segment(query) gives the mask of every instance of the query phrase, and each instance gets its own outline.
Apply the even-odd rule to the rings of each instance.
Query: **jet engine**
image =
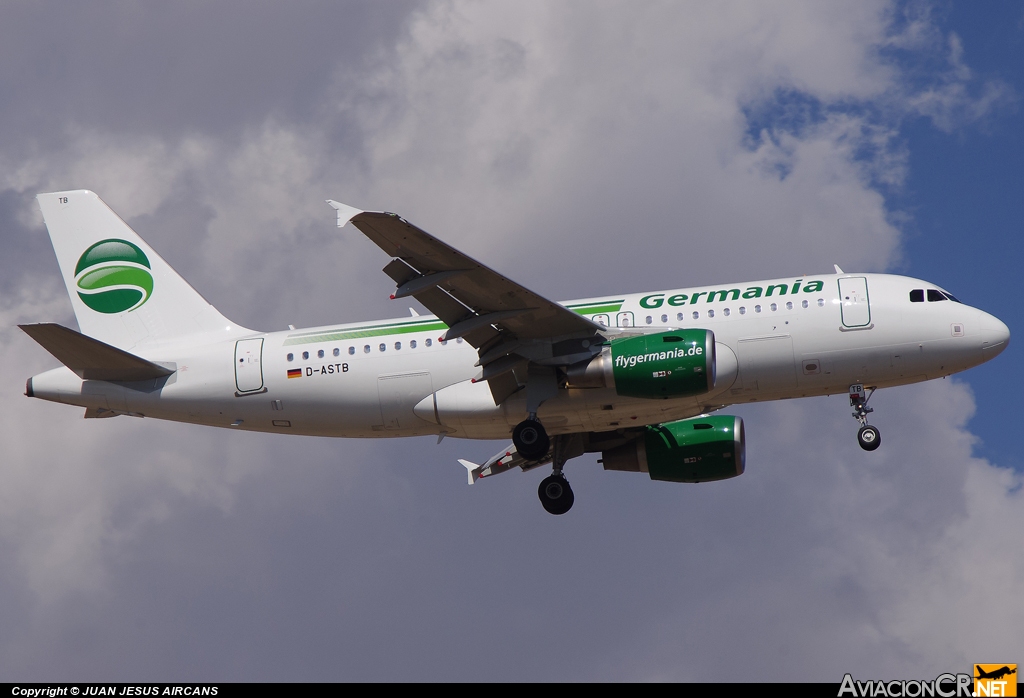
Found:
[[[643,434],[636,440],[601,453],[605,470],[647,472],[653,480],[680,482],[705,482],[731,478],[743,474],[745,467],[745,439],[742,418],[723,415],[688,419],[659,425],[648,426]]]
[[[620,396],[644,398],[675,398],[693,396],[710,392],[716,384],[716,351],[713,331],[699,329],[681,329],[659,333],[612,340],[599,355],[589,362],[572,366],[566,371],[568,383],[571,387],[600,387],[613,388]]]

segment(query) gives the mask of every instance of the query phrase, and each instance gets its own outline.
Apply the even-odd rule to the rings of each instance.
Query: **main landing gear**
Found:
[[[538,495],[545,510],[554,515],[560,515],[569,511],[574,502],[574,494],[562,471],[564,464],[570,459],[583,454],[585,450],[582,435],[578,434],[557,435],[553,440],[552,459],[553,470],[551,475],[542,481],[538,489]]]
[[[518,453],[527,460],[538,460],[546,456],[550,447],[550,439],[542,424],[537,420],[535,414],[531,414],[527,419],[521,422],[514,428],[512,436],[513,443]]]
[[[560,470],[541,481],[538,490],[538,495],[545,510],[554,515],[566,514],[574,504],[574,494],[568,482]]]
[[[541,423],[536,418],[536,413],[530,413],[527,419],[517,425],[513,431],[513,443],[519,455],[526,459],[539,461],[546,458],[551,450],[553,470],[551,475],[542,480],[538,488],[538,495],[542,505],[546,511],[554,515],[562,515],[569,511],[574,503],[574,494],[562,471],[562,467],[567,460],[583,452],[583,445],[580,435],[559,435],[554,438],[554,448],[552,449],[552,440]]]
[[[881,442],[880,431],[875,427],[867,424],[867,415],[874,410],[866,405],[876,388],[868,388],[866,393],[863,384],[855,384],[850,386],[849,391],[851,405],[854,409],[852,416],[856,418],[861,425],[857,435],[858,442],[861,448],[867,451],[872,451],[878,448]]]

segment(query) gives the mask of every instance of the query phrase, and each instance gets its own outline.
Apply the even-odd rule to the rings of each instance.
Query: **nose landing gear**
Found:
[[[863,384],[854,384],[849,387],[850,403],[854,410],[852,416],[856,418],[861,425],[857,435],[858,443],[863,450],[872,451],[878,448],[881,442],[880,431],[875,427],[867,424],[867,415],[874,410],[866,405],[876,388],[868,388],[866,392]]]
[[[880,432],[876,427],[869,425],[863,425],[858,431],[857,439],[859,444],[864,450],[871,451],[877,449],[880,445]]]

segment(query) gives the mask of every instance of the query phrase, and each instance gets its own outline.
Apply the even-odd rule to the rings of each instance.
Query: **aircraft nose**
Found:
[[[1010,331],[1006,324],[992,315],[985,314],[980,324],[983,360],[987,361],[998,355],[1008,346],[1010,338]]]

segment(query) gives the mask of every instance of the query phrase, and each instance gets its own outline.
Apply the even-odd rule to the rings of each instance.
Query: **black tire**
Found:
[[[552,475],[541,481],[538,490],[538,495],[545,510],[549,513],[555,515],[562,515],[570,510],[574,502],[574,494],[566,479],[561,475]]]
[[[550,440],[542,424],[535,420],[524,420],[515,427],[512,437],[513,443],[518,453],[528,460],[538,460],[547,455],[550,447]]]
[[[875,450],[880,446],[881,440],[880,432],[876,427],[869,425],[865,425],[860,428],[857,435],[858,442],[861,448],[867,451],[871,451]]]

